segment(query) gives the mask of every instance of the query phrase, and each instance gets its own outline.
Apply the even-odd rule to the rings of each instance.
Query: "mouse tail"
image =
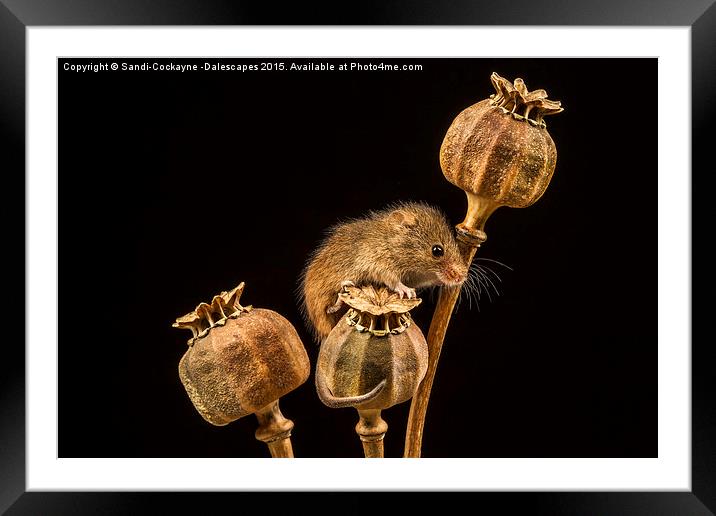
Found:
[[[353,407],[370,401],[376,398],[383,390],[387,383],[386,379],[382,380],[377,386],[367,393],[358,396],[344,397],[335,397],[326,384],[322,375],[316,374],[316,386],[319,397],[324,404],[331,408],[338,408]]]

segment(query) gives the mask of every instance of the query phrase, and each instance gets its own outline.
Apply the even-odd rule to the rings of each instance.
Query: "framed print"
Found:
[[[368,491],[407,491],[420,503],[419,491],[462,492],[479,504],[517,503],[536,513],[708,514],[715,509],[711,355],[691,333],[691,168],[703,168],[711,136],[714,6],[693,2],[680,9],[637,3],[549,15],[531,3],[521,11],[415,7],[408,16],[390,2],[347,18],[331,11],[270,13],[252,6],[178,4],[167,11],[104,6],[51,9],[5,2],[2,91],[7,173],[25,196],[26,346],[7,349],[3,395],[2,508],[10,514],[97,512],[110,505],[132,513],[177,503],[187,511],[210,500],[261,500],[261,491],[351,492],[348,502],[367,508]],[[229,360],[230,377],[216,373]],[[196,491],[191,500],[172,491]]]

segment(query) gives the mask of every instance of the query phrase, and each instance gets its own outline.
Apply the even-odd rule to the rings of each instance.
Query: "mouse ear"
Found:
[[[388,219],[390,222],[400,226],[409,227],[414,226],[417,222],[415,215],[407,211],[400,209],[396,209],[389,214]]]

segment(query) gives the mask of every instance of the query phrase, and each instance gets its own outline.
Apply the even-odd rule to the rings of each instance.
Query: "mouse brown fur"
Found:
[[[343,284],[385,286],[403,296],[415,297],[415,289],[434,286],[453,286],[462,283],[467,277],[468,267],[462,260],[453,230],[442,211],[423,203],[412,202],[392,205],[380,211],[371,211],[364,217],[337,224],[329,230],[326,238],[311,256],[303,273],[300,290],[303,311],[308,325],[319,342],[324,339],[346,311],[337,300]]]

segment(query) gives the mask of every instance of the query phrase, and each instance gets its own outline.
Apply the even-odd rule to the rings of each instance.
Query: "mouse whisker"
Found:
[[[501,290],[498,288],[498,284],[495,283],[490,277],[490,276],[483,271],[483,273],[485,277],[489,282],[493,288],[498,297],[499,296],[503,295],[502,294]]]
[[[470,282],[466,282],[466,283],[461,292],[461,295],[465,295],[467,297],[468,303],[468,309],[472,308],[473,293],[475,292],[473,290],[474,286]]]
[[[473,299],[479,312],[480,310],[479,302],[482,288],[482,283],[475,273],[471,272],[468,276],[463,284],[463,288],[460,294],[460,297],[465,296],[467,297],[470,310]]]
[[[478,268],[475,269],[477,279],[484,287],[484,292],[488,295],[488,299],[491,303],[493,301],[490,292],[489,286],[486,280],[484,273]]]
[[[477,300],[481,300],[481,295],[483,288],[483,284],[479,277],[476,273],[471,273],[469,277],[469,286],[471,293],[475,296]]]
[[[458,294],[458,296],[454,306],[454,312],[456,313],[460,307],[465,289],[461,288]],[[440,287],[443,288],[450,288],[448,287]]]
[[[494,283],[488,275],[487,275],[481,267],[479,270],[479,274],[486,280],[493,289],[498,297],[499,296],[502,295],[501,294]]]
[[[491,287],[498,296],[503,295],[493,279],[496,279],[498,283],[502,283],[502,279],[499,274],[494,271],[491,267],[485,265],[473,263],[471,267],[471,273],[474,269],[474,274],[481,278],[486,289]]]
[[[480,311],[480,307],[479,302],[481,298],[481,290],[480,286],[476,283],[474,279],[473,279],[471,283],[471,294],[472,296],[475,300],[475,302],[478,312]]]
[[[459,293],[457,302],[457,306],[459,306],[463,298],[467,295],[468,309],[469,311],[470,307],[470,299],[469,294],[465,291],[464,287],[463,289],[461,289]]]
[[[488,293],[488,286],[486,282],[482,279],[482,275],[479,269],[476,267],[471,270],[471,276],[478,292],[478,295],[483,292]]]
[[[497,273],[491,268],[485,265],[479,265],[480,269],[487,272],[491,273],[501,284],[502,280],[498,273]]]
[[[475,261],[487,261],[495,263],[504,267],[512,271],[514,271],[515,270],[511,267],[497,260],[482,257],[479,257],[475,258]]]
[[[470,282],[472,290],[479,301],[484,288],[483,283],[477,274],[471,276]]]
[[[490,302],[494,301],[491,290],[498,296],[502,295],[497,285],[503,281],[498,273],[490,267],[484,264],[477,263],[477,259],[489,262],[493,262],[512,271],[511,267],[499,261],[487,258],[476,258],[476,260],[470,265],[467,276],[463,284],[455,305],[455,311],[457,312],[461,305],[466,301],[468,310],[472,309],[473,300],[478,312],[481,311],[480,302],[483,294],[485,294]],[[431,287],[431,301],[432,299],[433,290]]]

